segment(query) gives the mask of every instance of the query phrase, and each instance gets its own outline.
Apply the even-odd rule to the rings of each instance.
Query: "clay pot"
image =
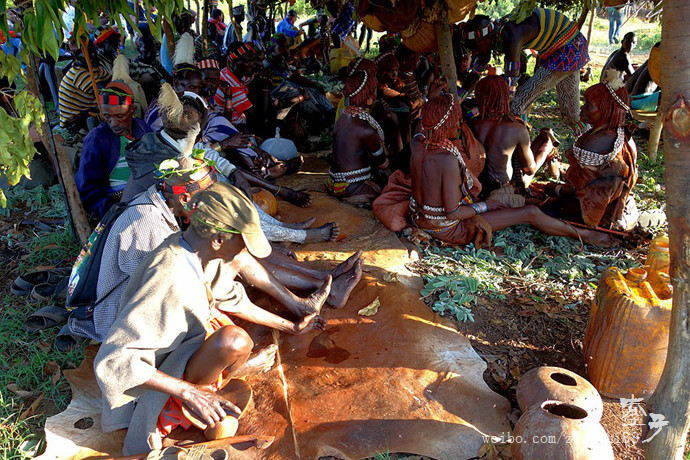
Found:
[[[513,431],[511,450],[513,460],[588,460],[614,460],[613,451],[608,437],[603,427],[582,408],[558,401],[546,401],[540,404],[533,406],[521,416]]]
[[[530,370],[522,376],[516,389],[516,396],[519,407],[524,412],[533,406],[538,405],[548,400],[558,400],[582,408],[596,421],[600,421],[603,410],[603,404],[598,392],[592,384],[582,377],[568,370],[562,368],[545,366]]]
[[[271,216],[275,217],[277,213],[277,201],[274,195],[266,190],[255,186],[252,190],[252,198],[255,203],[262,209]]]

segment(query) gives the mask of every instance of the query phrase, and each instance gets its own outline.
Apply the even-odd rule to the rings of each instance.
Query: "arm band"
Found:
[[[518,77],[506,76],[505,78],[508,84],[509,89],[511,93],[511,94],[515,93],[518,83]]]
[[[378,150],[372,153],[372,156],[376,157],[384,153],[382,145]]]
[[[463,88],[462,88],[458,91],[458,95],[459,99],[463,100],[469,95],[469,91]]]
[[[520,68],[520,61],[506,61],[505,64],[506,69],[506,74],[510,73],[515,72],[519,74]]]

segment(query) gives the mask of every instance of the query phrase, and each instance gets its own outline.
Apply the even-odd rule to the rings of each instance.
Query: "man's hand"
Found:
[[[250,134],[238,134],[227,138],[222,141],[220,145],[222,149],[239,148],[249,147],[251,145],[251,141],[252,135]]]
[[[490,246],[492,238],[492,230],[491,226],[487,220],[479,215],[475,215],[472,219],[477,227],[477,232],[475,236],[474,242],[475,248],[481,248],[485,246]]]
[[[487,204],[489,212],[490,211],[494,211],[508,208],[508,206],[501,202],[493,199],[487,199],[483,201]]]
[[[448,83],[446,77],[441,77],[436,80],[430,85],[428,93],[428,99],[432,99],[439,96],[443,90],[446,92],[449,90]]]
[[[235,405],[223,397],[218,395],[207,386],[190,384],[184,392],[181,399],[187,408],[198,418],[204,423],[211,427],[228,415],[233,415],[237,417],[241,414],[240,409]]]
[[[312,331],[312,330],[321,331],[325,330],[326,325],[327,321],[316,313],[314,313],[303,318],[298,322],[295,323],[294,329],[294,333],[297,335],[303,334]]]

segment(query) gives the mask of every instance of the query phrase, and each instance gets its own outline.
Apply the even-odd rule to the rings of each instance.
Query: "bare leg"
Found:
[[[562,221],[548,216],[535,206],[531,205],[522,208],[493,211],[488,212],[482,215],[490,224],[493,230],[500,230],[512,226],[520,224],[529,224],[542,233],[553,236],[564,236],[574,238],[580,238],[585,243],[604,247],[613,245],[615,242],[608,234],[584,229],[578,229]]]
[[[550,138],[543,133],[540,133],[531,144],[530,148],[534,156],[534,160],[537,166],[537,171],[542,167],[547,157],[552,151],[554,147]],[[529,188],[531,182],[536,174],[536,170],[534,175],[529,175],[523,174],[523,182],[526,188]]]
[[[362,255],[362,251],[357,252],[344,261],[339,264],[331,271],[314,269],[309,267],[306,263],[298,261],[289,256],[274,251],[266,258],[260,261],[267,269],[275,274],[276,268],[284,267],[300,273],[308,275],[321,281],[325,280],[329,274],[336,278],[352,268],[354,264]]]
[[[319,291],[304,299],[297,296],[288,290],[285,285],[272,273],[267,270],[251,255],[247,254],[242,256],[241,265],[239,273],[246,282],[264,292],[287,308],[291,312],[300,317],[313,313],[314,304],[313,297],[321,298]],[[307,275],[300,276],[291,271],[287,279],[295,283],[303,283],[308,280]],[[327,293],[315,311],[318,312],[329,294]],[[326,283],[320,282],[320,286],[316,286],[316,288],[323,288],[325,284],[331,284],[327,281],[331,278],[327,277]],[[305,289],[315,289],[313,284]]]
[[[361,268],[362,260],[358,258],[351,263],[350,268],[334,278],[332,284],[330,292],[326,301],[335,308],[342,308],[348,300],[350,294],[361,278],[362,272]],[[289,267],[284,265],[273,265],[262,262],[278,281],[283,284],[286,288],[294,290],[312,291],[317,289],[323,285],[324,279],[304,273],[295,270],[295,264]],[[319,274],[327,279],[329,275],[322,272]],[[345,265],[348,261],[342,263]]]
[[[209,336],[189,360],[185,370],[185,380],[191,383],[205,385],[211,385],[217,382],[224,371],[231,374],[246,362],[254,345],[249,335],[241,327],[230,325],[219,329]]]

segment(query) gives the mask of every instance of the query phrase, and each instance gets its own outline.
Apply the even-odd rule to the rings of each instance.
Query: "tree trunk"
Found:
[[[450,91],[456,98],[458,94],[457,83],[457,73],[453,49],[452,38],[452,30],[450,24],[448,23],[447,16],[444,11],[442,20],[436,22],[436,34],[441,65],[443,75],[447,78]]]
[[[665,168],[667,195],[667,205],[666,209],[669,225],[671,276],[674,289],[668,353],[665,367],[658,386],[648,402],[648,412],[662,415],[668,423],[650,441],[643,443],[647,460],[658,460],[681,459],[690,420],[690,303],[690,143],[673,140],[667,127],[665,131]],[[662,22],[662,65],[661,85],[664,89],[660,111],[664,113],[680,96],[690,99],[690,50],[687,44],[687,30],[690,19],[690,3],[684,0],[665,0]],[[649,429],[642,437],[647,440],[657,429]]]
[[[52,165],[61,186],[68,213],[68,219],[74,235],[84,244],[91,234],[91,229],[76,186],[71,162],[67,153],[54,141],[48,121],[48,116],[45,110],[45,102],[37,86],[36,71],[37,66],[35,57],[31,56],[30,64],[27,68],[27,90],[38,98],[43,106],[46,117],[42,127],[41,139],[50,157]]]
[[[209,9],[208,0],[204,0],[203,4],[202,21],[201,27],[202,29],[201,35],[203,44],[204,58],[208,57],[207,56],[208,44],[208,38],[209,16]]]
[[[591,38],[593,30],[593,27],[595,16],[596,7],[592,7],[590,13],[590,18],[588,28],[587,37],[587,41],[589,47],[591,43]]]

